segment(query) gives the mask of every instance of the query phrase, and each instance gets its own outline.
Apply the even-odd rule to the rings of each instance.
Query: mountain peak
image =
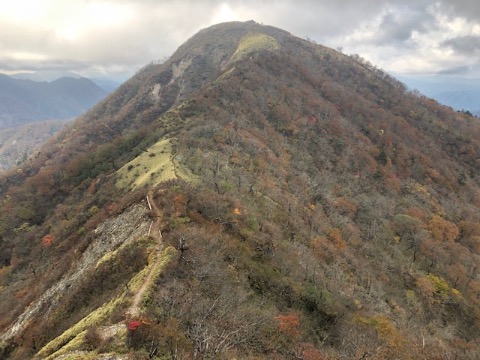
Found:
[[[207,54],[212,51],[218,56],[213,56],[212,60],[224,59],[232,56],[241,43],[242,39],[251,38],[256,34],[261,38],[265,39],[267,38],[280,44],[286,36],[291,36],[288,32],[274,27],[261,25],[253,21],[245,22],[227,22],[211,26],[200,31],[184,43],[174,54],[171,58],[175,59],[186,54],[193,55]]]
[[[81,76],[73,72],[67,71],[43,70],[45,71],[39,71],[27,73],[19,73],[11,75],[11,77],[18,79],[30,80],[38,82],[44,81],[49,82],[56,80],[62,77],[67,77],[79,79]]]
[[[357,56],[349,56],[295,37],[281,30],[251,22],[232,22],[204,29],[187,41],[163,64],[149,64],[86,114],[66,128],[17,169],[6,174],[0,183],[0,320],[0,357],[9,359],[84,357],[216,358],[387,359],[479,358],[478,335],[480,331],[479,299],[480,209],[480,125],[477,118],[453,111],[416,92],[409,92],[401,82]]]
[[[4,75],[0,79],[0,124],[0,128],[9,128],[26,124],[38,121],[53,120],[68,120],[77,116],[84,112],[94,105],[106,95],[106,92],[91,81],[84,78],[62,77],[50,82],[42,81],[41,82],[24,79],[19,79]]]

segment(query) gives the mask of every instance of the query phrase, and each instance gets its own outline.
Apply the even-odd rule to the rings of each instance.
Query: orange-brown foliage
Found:
[[[49,234],[47,235],[45,235],[42,239],[42,245],[45,247],[50,247],[55,239],[55,237],[53,235]]]
[[[411,207],[406,210],[405,214],[417,219],[425,223],[427,222],[427,216],[428,216],[425,211],[417,207]]]
[[[343,238],[341,230],[336,228],[330,228],[327,234],[328,239],[340,250],[344,250],[347,246]]]
[[[298,315],[294,313],[290,313],[285,315],[278,315],[274,318],[278,323],[278,327],[279,331],[292,338],[296,338],[300,336],[300,332],[299,328],[300,322]]]
[[[428,228],[435,240],[440,241],[455,241],[459,235],[459,231],[457,226],[453,223],[437,215],[433,215],[428,225]]]

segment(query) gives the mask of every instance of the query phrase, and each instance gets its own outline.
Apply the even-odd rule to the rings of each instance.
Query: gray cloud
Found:
[[[426,8],[403,8],[390,10],[390,11],[383,15],[382,21],[378,28],[378,32],[372,42],[379,45],[388,45],[405,46],[410,47],[414,33],[425,33],[436,28],[435,20],[432,14],[428,12]]]
[[[471,67],[469,66],[457,66],[459,67],[454,67],[442,70],[442,71],[437,72],[437,74],[442,75],[466,75],[471,69]]]
[[[466,35],[468,36],[463,36],[446,40],[441,43],[442,46],[448,47],[457,52],[468,55],[472,55],[480,51],[480,35],[475,36],[473,35]]]
[[[480,17],[480,3],[476,0],[455,0],[453,1],[443,0],[438,2],[439,7],[443,10],[441,11],[448,16],[457,17],[463,17],[472,20],[478,21]]]
[[[103,1],[85,0],[62,0],[30,1],[32,9],[15,9],[16,0],[0,0],[0,21],[2,28],[0,39],[0,67],[6,70],[36,70],[41,68],[74,70],[87,75],[94,73],[118,73],[131,74],[146,63],[170,55],[182,43],[202,28],[221,21],[238,20],[252,20],[282,28],[300,37],[307,36],[330,47],[344,46],[345,52],[360,54],[388,71],[402,72],[411,71],[439,72],[458,67],[471,67],[476,63],[468,57],[480,47],[474,24],[480,24],[480,7],[477,0],[457,0],[453,2],[445,0],[344,0],[340,1],[322,0],[245,0],[241,1],[221,0],[107,0]],[[458,19],[457,25],[447,25]]]

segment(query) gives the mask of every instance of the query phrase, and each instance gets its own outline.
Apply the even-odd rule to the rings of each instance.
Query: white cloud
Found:
[[[0,0],[0,22],[2,26],[0,41],[0,68],[26,70],[57,67],[80,72],[87,75],[96,72],[122,72],[130,74],[148,62],[170,55],[182,43],[202,28],[220,22],[234,20],[252,20],[285,29],[300,37],[308,36],[318,42],[335,48],[341,45],[346,53],[358,53],[386,70],[398,73],[443,72],[459,68],[479,68],[479,59],[468,55],[468,39],[480,35],[480,7],[477,0],[440,1],[434,0],[345,0],[336,2],[329,0],[256,0],[231,1],[211,0],[202,1],[186,0],[181,1],[167,0]]]
[[[447,72],[457,69],[473,68],[478,62],[478,58],[473,58],[460,52],[458,47],[462,44],[459,40],[458,46],[446,46],[446,40],[459,37],[465,43],[465,37],[475,32],[476,26],[475,22],[467,18],[444,12],[445,8],[438,3],[433,3],[426,7],[404,6],[406,4],[390,2],[381,12],[360,24],[352,33],[344,37],[337,37],[337,41],[344,41],[343,46],[346,52],[357,53],[365,57],[375,64],[389,71],[401,74],[429,74]]]
[[[233,21],[237,19],[237,16],[228,3],[224,3],[220,5],[220,6],[214,13],[213,17],[212,18],[214,23],[218,23],[225,22]]]

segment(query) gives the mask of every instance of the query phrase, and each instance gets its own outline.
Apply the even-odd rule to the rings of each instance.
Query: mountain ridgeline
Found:
[[[282,30],[249,22],[232,22],[204,29],[187,41],[164,64],[150,64],[76,121],[67,125],[36,154],[3,176],[0,187],[0,357],[8,359],[148,359],[454,359],[478,359],[480,326],[480,119],[455,111],[406,88],[402,83],[357,56],[348,56],[290,35]]]
[[[58,131],[61,129],[65,122],[61,120],[52,120],[48,121],[40,121],[10,128],[0,129],[0,172],[9,169],[25,160],[34,153],[35,149],[39,147]]]
[[[39,82],[28,80],[17,79],[6,75],[0,74],[0,129],[10,128],[38,121],[55,120],[68,120],[80,115],[106,96],[107,93],[90,80],[85,78],[62,77],[56,80],[49,82]]]

